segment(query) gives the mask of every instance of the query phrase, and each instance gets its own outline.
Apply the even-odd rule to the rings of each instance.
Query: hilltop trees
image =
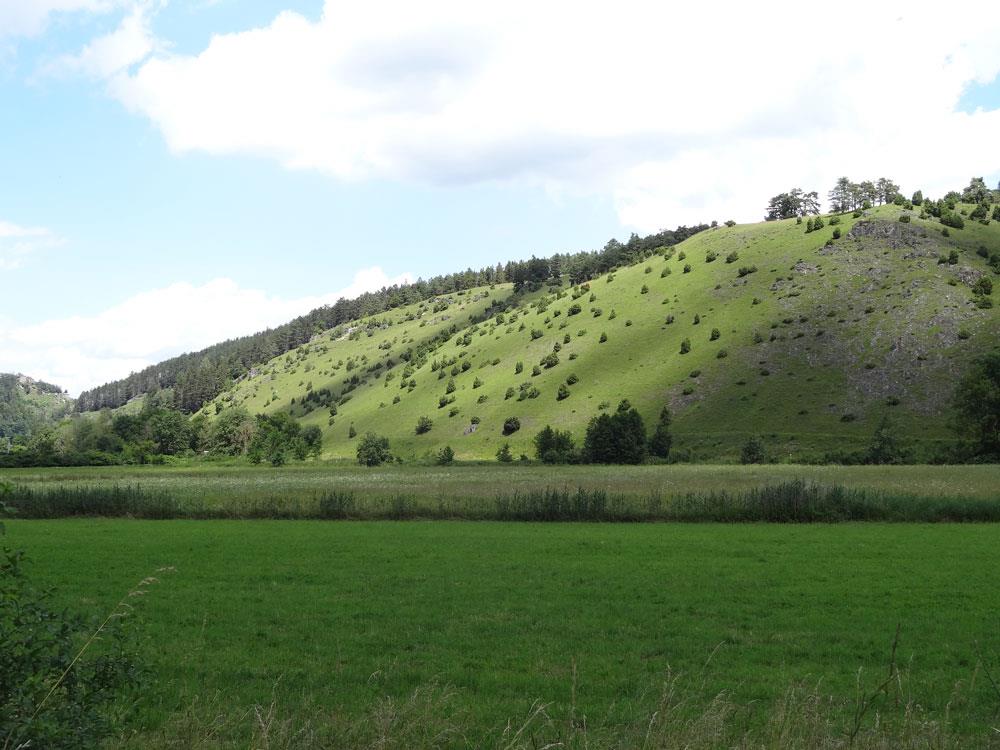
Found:
[[[769,221],[814,215],[819,213],[818,193],[814,191],[806,193],[800,188],[794,188],[790,191],[773,196],[768,203],[765,220]]]
[[[857,183],[851,181],[847,176],[839,178],[828,194],[832,212],[844,213],[862,208],[868,205],[889,203],[895,201],[899,193],[899,186],[888,178],[879,178],[876,182],[864,181]]]
[[[878,204],[892,203],[901,188],[889,178],[882,177],[878,179],[875,185]]]
[[[993,198],[993,193],[986,185],[983,177],[974,177],[970,180],[970,184],[963,190],[962,197],[962,202],[977,204],[987,204],[991,202]]]

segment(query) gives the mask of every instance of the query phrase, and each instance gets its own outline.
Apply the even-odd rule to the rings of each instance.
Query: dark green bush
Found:
[[[356,455],[358,463],[362,465],[371,467],[380,465],[392,459],[389,447],[389,439],[371,432],[367,432],[362,438],[357,447]]]
[[[502,434],[506,436],[518,431],[521,426],[519,419],[513,416],[508,418],[503,422]]]

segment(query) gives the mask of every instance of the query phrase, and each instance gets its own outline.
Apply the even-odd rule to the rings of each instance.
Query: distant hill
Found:
[[[0,439],[11,439],[19,437],[27,437],[40,428],[54,423],[64,416],[72,409],[73,400],[58,386],[20,374],[0,374]]]
[[[589,418],[627,398],[651,425],[665,404],[673,410],[677,451],[692,458],[734,459],[750,434],[759,435],[774,459],[800,459],[865,445],[882,417],[891,414],[903,436],[926,449],[950,436],[950,399],[955,384],[975,354],[1000,345],[1000,314],[983,291],[1000,268],[1000,222],[966,221],[964,229],[944,227],[936,218],[887,204],[856,215],[824,216],[824,227],[810,232],[796,219],[709,228],[678,243],[649,247],[582,285],[578,268],[570,262],[539,275],[546,283],[524,278],[445,293],[340,325],[251,370],[202,409],[209,419],[237,406],[256,414],[285,411],[324,431],[324,457],[353,457],[358,436],[370,430],[389,437],[394,451],[406,457],[429,456],[447,443],[461,459],[490,458],[508,440],[515,455],[532,453],[531,437],[546,424],[571,431],[580,443]],[[521,429],[506,437],[501,430],[507,417],[518,417]],[[417,435],[414,427],[423,415],[434,421],[430,431]]]
[[[83,412],[118,408],[146,394],[171,389],[176,407],[190,413],[229,387],[234,379],[242,377],[253,367],[307,343],[319,334],[363,317],[379,314],[441,295],[455,293],[486,284],[508,281],[518,283],[547,278],[553,265],[576,269],[576,273],[587,274],[617,265],[624,259],[635,257],[651,248],[681,241],[709,225],[666,230],[643,238],[633,235],[625,245],[612,240],[600,251],[556,255],[551,258],[507,262],[475,271],[471,269],[363,294],[355,298],[339,300],[331,305],[321,307],[278,327],[216,344],[200,351],[174,357],[123,378],[83,392],[76,400],[76,410]]]

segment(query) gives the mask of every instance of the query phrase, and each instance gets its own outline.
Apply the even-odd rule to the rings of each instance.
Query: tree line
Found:
[[[160,392],[145,396],[141,410],[134,413],[104,411],[96,415],[75,415],[58,429],[42,429],[25,441],[14,443],[9,451],[0,452],[0,467],[55,466],[79,466],[164,463],[168,457],[205,455],[242,457],[253,463],[265,462],[277,466],[293,459],[300,460],[319,455],[322,447],[322,434],[319,426],[304,427],[287,412],[252,416],[243,408],[227,409],[212,423],[203,414],[192,418],[169,405]]]
[[[827,195],[831,212],[844,213],[891,203],[912,207],[926,204],[936,208],[936,216],[940,217],[943,204],[953,209],[956,202],[970,203],[977,206],[971,218],[988,221],[988,206],[1000,202],[1000,183],[994,191],[988,187],[982,177],[973,177],[968,185],[962,192],[950,191],[939,201],[925,200],[922,190],[915,191],[910,199],[906,199],[897,183],[887,177],[856,182],[845,176],[839,178]],[[819,215],[821,211],[818,191],[807,192],[800,188],[794,189],[771,197],[766,208],[765,221],[771,221]],[[1000,211],[995,211],[992,219],[999,220]]]

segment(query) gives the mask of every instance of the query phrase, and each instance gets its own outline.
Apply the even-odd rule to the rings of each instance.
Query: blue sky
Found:
[[[279,323],[337,295],[510,258],[598,247],[611,237],[715,219],[758,220],[769,195],[797,185],[823,193],[840,173],[861,179],[886,175],[933,195],[965,184],[973,174],[1000,181],[1000,149],[982,147],[1000,131],[1000,12],[984,3],[976,26],[868,10],[866,26],[828,55],[778,21],[741,5],[724,25],[706,9],[667,12],[636,1],[591,14],[568,2],[475,4],[438,0],[421,6],[384,0],[364,4],[284,0],[0,0],[0,371],[20,371],[59,382],[75,392],[173,354]],[[884,86],[870,84],[890,60],[907,61],[908,72]],[[801,59],[777,89],[764,83],[776,64]],[[676,29],[713,29],[709,35],[667,33]],[[795,25],[810,23],[798,5]],[[946,153],[926,143],[955,143]]]

